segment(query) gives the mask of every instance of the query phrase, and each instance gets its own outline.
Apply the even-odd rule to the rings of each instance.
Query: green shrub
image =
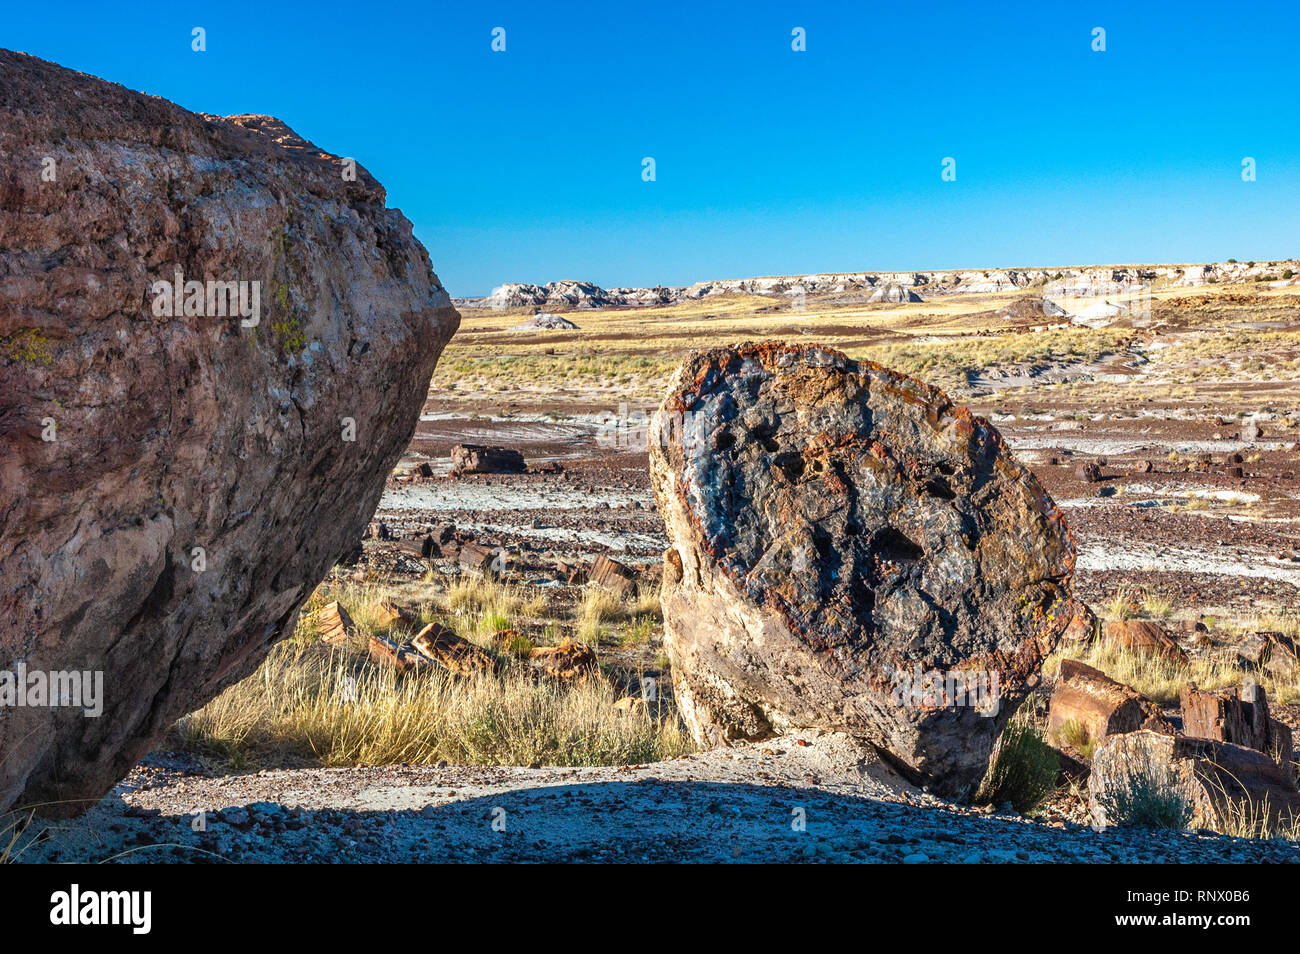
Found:
[[[1182,830],[1191,822],[1193,810],[1192,805],[1165,765],[1126,760],[1116,773],[1112,781],[1096,797],[1097,804],[1105,814],[1107,823],[1118,826]]]
[[[1010,802],[1016,811],[1023,813],[1033,810],[1055,789],[1059,768],[1059,760],[1054,750],[1046,743],[1042,731],[1023,719],[1013,718],[1007,725],[997,746],[990,769],[976,798],[978,802],[997,805]]]

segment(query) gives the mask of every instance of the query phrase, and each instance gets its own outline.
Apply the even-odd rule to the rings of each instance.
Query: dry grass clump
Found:
[[[265,765],[300,764],[338,766],[414,763],[599,765],[636,763],[672,757],[695,750],[669,702],[623,712],[613,706],[624,693],[599,673],[567,683],[540,679],[524,661],[536,645],[558,643],[571,625],[596,648],[604,625],[625,622],[621,643],[650,642],[660,617],[656,592],[639,592],[625,599],[588,586],[570,624],[557,619],[548,594],[537,588],[485,578],[462,578],[444,592],[417,588],[418,610],[395,621],[385,608],[394,606],[394,590],[378,584],[328,581],[308,601],[294,634],[274,649],[256,672],[174,726],[168,743],[239,770]],[[499,673],[459,680],[438,668],[401,677],[368,661],[365,647],[370,635],[381,633],[405,643],[419,626],[436,619],[481,645],[500,660]],[[357,636],[349,645],[328,647],[319,641],[314,618],[323,605],[337,599],[357,625]]]
[[[1215,829],[1234,837],[1257,839],[1274,839],[1290,841],[1300,841],[1300,817],[1274,811],[1267,797],[1262,801],[1229,797],[1217,799],[1219,818]]]
[[[864,357],[946,388],[959,388],[967,383],[972,375],[991,371],[1023,371],[1053,365],[1095,361],[1124,347],[1128,333],[1113,330],[1053,329],[1027,333],[1015,333],[989,337],[963,337],[956,340],[892,343],[849,351],[852,357]]]
[[[1145,697],[1161,704],[1176,704],[1180,689],[1191,682],[1202,689],[1212,691],[1238,686],[1247,674],[1241,667],[1231,646],[1177,660],[1156,653],[1142,653],[1109,644],[1103,639],[1084,647],[1067,647],[1044,662],[1044,674],[1055,676],[1061,658],[1075,658],[1129,686]],[[1172,618],[1174,609],[1172,600],[1152,591],[1121,586],[1103,608],[1104,614],[1111,619],[1128,619],[1140,614],[1161,619]],[[1254,675],[1272,700],[1285,705],[1300,701],[1300,669],[1299,665],[1290,672],[1266,670]],[[1294,639],[1300,639],[1300,613],[1264,614],[1235,627],[1239,634],[1263,631],[1279,632]]]
[[[0,864],[9,864],[17,861],[31,841],[25,837],[34,819],[34,810],[10,812],[0,816]]]
[[[1083,759],[1090,760],[1096,743],[1091,737],[1086,726],[1079,722],[1071,719],[1064,722],[1060,732],[1062,741],[1071,748],[1078,752]]]
[[[577,635],[580,640],[595,646],[608,631],[605,624],[627,620],[632,621],[624,631],[624,641],[630,631],[641,634],[647,642],[654,631],[656,623],[663,618],[657,592],[648,588],[639,588],[637,592],[627,597],[622,597],[604,588],[589,584],[584,589],[582,601],[576,609]]]
[[[536,619],[546,615],[550,608],[547,594],[537,589],[485,578],[463,578],[452,584],[447,592],[446,601],[447,608],[462,626],[482,636],[489,635],[499,630],[513,627],[522,618]]]
[[[507,665],[500,674],[458,680],[438,670],[399,678],[391,670],[361,664],[351,654],[290,642],[276,647],[258,671],[175,725],[170,744],[240,769],[279,764],[345,766],[411,763],[597,765],[632,764],[673,757],[694,750],[674,713],[664,708],[626,712],[613,708],[619,693],[598,676],[564,684],[536,679],[524,667]]]
[[[1217,690],[1241,684],[1242,672],[1231,660],[1215,657],[1192,657],[1185,660],[1174,659],[1158,654],[1141,653],[1107,644],[1102,640],[1084,649],[1068,652],[1068,658],[1075,658],[1128,686],[1147,698],[1162,704],[1176,703],[1181,688],[1190,682],[1205,690]],[[1059,659],[1053,662],[1052,671],[1059,667]]]

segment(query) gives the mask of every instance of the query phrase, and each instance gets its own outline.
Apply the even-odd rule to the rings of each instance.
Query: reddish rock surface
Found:
[[[254,669],[275,641],[292,632],[302,604],[325,573],[359,539],[379,500],[386,477],[412,436],[436,360],[460,321],[405,217],[386,207],[385,191],[362,167],[323,152],[271,117],[208,117],[20,53],[0,53],[0,441],[0,669],[101,671],[104,685],[103,716],[87,719],[78,708],[3,708],[0,715],[0,809],[21,800],[61,814],[81,810],[123,776],[175,720]],[[217,312],[199,295],[197,313],[167,317],[154,282],[173,280],[178,268],[187,282],[245,282],[261,291],[256,325]]]
[[[1168,634],[1160,624],[1149,620],[1121,619],[1107,622],[1104,627],[1104,641],[1112,647],[1140,654],[1162,655],[1171,659],[1180,660],[1186,658],[1186,653]]]
[[[1214,692],[1199,689],[1193,685],[1183,686],[1179,695],[1183,734],[1189,737],[1217,740],[1244,746],[1263,752],[1273,758],[1288,777],[1294,778],[1292,733],[1289,727],[1270,715],[1264,687],[1249,682],[1237,688]]]
[[[537,672],[545,677],[565,681],[569,681],[581,678],[597,670],[597,659],[594,651],[585,644],[566,637],[558,646],[538,647],[531,650],[528,657],[530,666]]]
[[[1096,745],[1110,735],[1134,731],[1141,727],[1155,707],[1130,688],[1109,678],[1103,673],[1076,660],[1064,660],[1061,664],[1057,683],[1050,700],[1048,734],[1051,741],[1073,755],[1087,760]]]
[[[480,647],[437,622],[426,625],[412,640],[412,646],[420,654],[458,676],[468,676],[496,671],[496,664],[492,657]]]
[[[762,344],[699,352],[684,361],[651,425],[651,479],[670,541],[662,592],[676,698],[695,736],[707,745],[762,738],[801,726],[837,729],[869,740],[908,774],[948,794],[965,795],[981,780],[995,740],[1067,624],[1075,547],[1061,515],[1030,472],[1013,457],[996,429],[924,383],[823,348]],[[955,670],[997,686],[994,710],[914,690],[913,673],[939,673],[946,680]]]
[[[1090,801],[1095,818],[1103,824],[1123,824],[1129,819],[1113,817],[1117,808],[1151,799],[1139,793],[1156,793],[1163,802],[1178,800],[1188,808],[1190,827],[1237,832],[1244,824],[1263,830],[1292,827],[1300,817],[1300,795],[1291,776],[1266,754],[1251,748],[1220,741],[1185,737],[1145,730],[1107,737],[1094,754],[1089,782]]]

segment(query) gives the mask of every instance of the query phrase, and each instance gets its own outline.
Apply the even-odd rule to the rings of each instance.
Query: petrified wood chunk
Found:
[[[765,737],[789,728],[820,727],[852,733],[873,743],[910,775],[950,794],[965,794],[982,778],[995,740],[1069,620],[1069,579],[1076,551],[1062,516],[1031,473],[1013,457],[995,427],[950,402],[942,392],[888,369],[821,348],[763,344],[710,350],[685,359],[652,423],[650,449],[652,482],[671,543],[662,577],[667,646],[673,659],[675,695],[696,738],[710,744]]]
[[[594,585],[607,589],[621,596],[626,595],[634,591],[636,584],[636,571],[624,564],[599,553],[594,558],[588,576],[589,581]]]
[[[1292,825],[1300,815],[1300,795],[1291,777],[1272,759],[1255,749],[1224,742],[1140,730],[1107,738],[1094,753],[1089,781],[1090,800],[1094,816],[1104,824],[1124,823],[1126,819],[1110,817],[1110,808],[1158,800],[1167,803],[1177,801],[1189,807],[1191,827],[1203,827],[1219,831],[1240,828],[1243,823],[1264,827]]]
[[[594,651],[585,644],[566,637],[558,646],[536,647],[529,652],[529,662],[535,671],[546,677],[563,681],[572,681],[583,677],[597,670],[597,659]]]
[[[458,676],[471,676],[478,673],[489,673],[495,670],[496,664],[492,656],[477,645],[438,623],[429,623],[412,640],[412,647],[423,656]]]
[[[1274,759],[1289,777],[1294,777],[1291,729],[1270,715],[1264,687],[1248,681],[1240,687],[1213,692],[1199,689],[1193,685],[1183,686],[1179,695],[1184,735],[1191,737],[1218,740],[1248,747],[1264,753]]]
[[[453,474],[494,473],[523,473],[526,469],[525,459],[518,450],[499,447],[490,447],[473,444],[457,444],[452,447],[450,452]]]
[[[1145,655],[1161,655],[1171,659],[1178,660],[1185,658],[1186,654],[1158,623],[1148,620],[1123,619],[1108,621],[1104,628],[1104,641],[1115,648]]]
[[[321,608],[317,615],[316,622],[317,631],[324,642],[335,644],[345,643],[352,639],[358,632],[353,621],[342,604],[337,601],[333,601]]]
[[[1134,731],[1141,727],[1147,716],[1147,709],[1141,696],[1130,688],[1108,677],[1103,673],[1076,660],[1064,660],[1061,665],[1057,684],[1052,695],[1049,710],[1048,735],[1054,743],[1083,758],[1089,757],[1094,747],[1109,735]]]

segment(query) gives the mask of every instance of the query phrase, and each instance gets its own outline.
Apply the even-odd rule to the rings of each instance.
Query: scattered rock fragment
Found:
[[[1182,649],[1165,631],[1158,623],[1149,620],[1121,619],[1107,622],[1103,630],[1105,642],[1113,647],[1141,654],[1158,654],[1173,659],[1183,659],[1186,655]]]
[[[1294,641],[1282,633],[1271,631],[1261,631],[1245,634],[1237,649],[1237,656],[1243,666],[1249,669],[1266,669],[1276,676],[1285,677],[1293,674],[1300,661],[1300,654]]]
[[[1062,661],[1057,683],[1052,694],[1049,709],[1048,735],[1053,744],[1075,756],[1087,760],[1097,745],[1110,735],[1135,731],[1154,713],[1152,706],[1135,691],[1082,662],[1067,659]]]
[[[533,648],[529,654],[530,665],[541,674],[549,678],[565,681],[569,681],[581,678],[596,670],[597,664],[595,652],[585,644],[566,637],[558,646]]]
[[[496,670],[496,661],[485,650],[446,627],[435,622],[427,625],[412,639],[412,647],[425,658],[443,667],[454,675],[466,677],[481,673],[490,673]]]
[[[1069,642],[1082,645],[1090,644],[1096,640],[1100,629],[1100,623],[1096,615],[1089,606],[1081,601],[1074,601],[1074,609],[1069,622],[1063,634],[1063,640]]]
[[[594,558],[587,577],[591,584],[607,589],[620,596],[625,596],[635,591],[637,577],[636,571],[624,564],[599,553]]]
[[[347,643],[357,635],[357,630],[353,621],[341,603],[333,601],[321,608],[316,617],[317,632],[324,642],[335,645]]]
[[[1215,692],[1202,690],[1193,685],[1184,686],[1179,695],[1183,734],[1190,737],[1218,740],[1248,747],[1265,753],[1275,760],[1284,771],[1294,777],[1291,729],[1270,715],[1264,687],[1254,683],[1248,683],[1239,687]]]
[[[457,562],[462,569],[481,576],[496,576],[495,561],[495,554],[492,549],[473,542],[467,542],[460,546],[457,556]]]
[[[401,646],[390,637],[379,634],[372,634],[368,642],[368,650],[370,658],[379,665],[394,669],[403,674],[415,671],[428,666],[428,661],[417,654]]]
[[[1137,792],[1151,793],[1141,797],[1186,804],[1190,815],[1190,826],[1223,832],[1235,829],[1243,817],[1252,817],[1267,828],[1294,824],[1300,816],[1300,794],[1291,778],[1271,757],[1257,750],[1225,742],[1140,730],[1130,733],[1110,736],[1094,751],[1089,782],[1090,803],[1094,817],[1104,824],[1122,824],[1126,819],[1109,817],[1108,808]]]
[[[554,564],[556,579],[569,585],[580,585],[586,581],[587,575],[585,570],[578,566],[558,559]]]
[[[1102,478],[1102,471],[1096,462],[1084,462],[1076,467],[1074,473],[1075,479],[1082,482],[1091,483],[1099,482]]]
[[[473,444],[456,444],[451,449],[452,473],[456,475],[473,474],[499,474],[522,473],[526,471],[526,462],[521,452],[515,449]]]

